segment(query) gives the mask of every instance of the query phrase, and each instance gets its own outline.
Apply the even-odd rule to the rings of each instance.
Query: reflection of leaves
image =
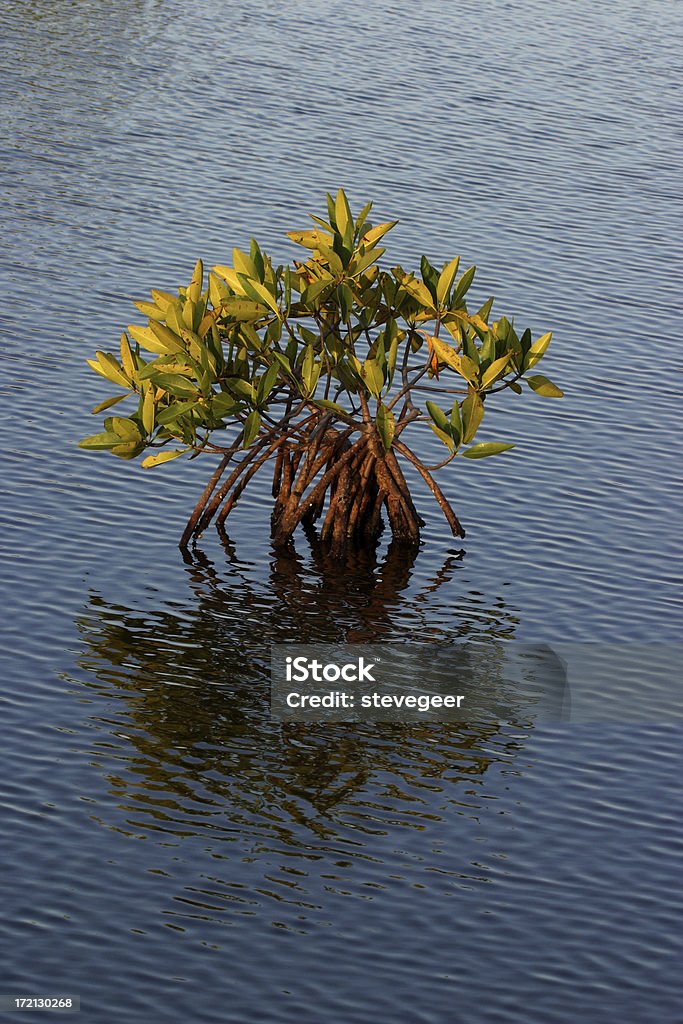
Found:
[[[322,834],[331,828],[330,816],[359,801],[369,779],[386,772],[401,789],[410,788],[420,776],[460,778],[483,773],[493,758],[478,748],[499,730],[495,724],[390,724],[281,725],[269,719],[269,644],[287,642],[362,642],[406,639],[400,619],[414,622],[412,639],[451,640],[488,630],[490,636],[510,636],[516,623],[500,602],[473,621],[450,614],[447,628],[436,626],[433,611],[442,587],[451,582],[461,556],[452,556],[432,580],[411,592],[413,559],[392,547],[379,566],[373,554],[358,554],[355,562],[340,569],[315,547],[313,570],[293,552],[274,559],[268,588],[243,575],[237,565],[221,573],[201,554],[187,564],[196,603],[192,610],[163,608],[147,614],[111,604],[93,595],[89,612],[78,624],[88,647],[81,661],[108,690],[125,699],[121,727],[134,747],[127,772],[119,773],[115,786],[144,787],[144,799],[134,806],[139,817],[142,805],[153,827],[177,831],[187,815],[179,812],[187,801],[211,815],[228,803],[232,822],[246,823],[265,812],[273,827],[289,830],[297,823]]]

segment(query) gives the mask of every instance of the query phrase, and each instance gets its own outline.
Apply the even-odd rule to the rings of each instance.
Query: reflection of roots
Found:
[[[222,483],[222,479],[230,465],[230,456],[226,455],[212,477],[188,523],[181,542],[182,547],[204,530],[215,517],[218,529],[223,531],[225,522],[251,479],[269,460],[274,459],[272,533],[274,545],[283,546],[290,540],[299,524],[308,530],[323,516],[319,539],[334,557],[342,557],[351,548],[376,542],[383,528],[382,513],[384,508],[394,541],[401,545],[415,547],[419,544],[420,528],[424,524],[415,507],[405,478],[396,456],[396,451],[415,467],[427,483],[447,518],[454,536],[464,536],[464,530],[431,474],[410,449],[398,440],[390,451],[386,452],[375,429],[368,428],[354,441],[350,440],[351,430],[313,430],[304,442],[286,436],[257,444],[245,454]]]

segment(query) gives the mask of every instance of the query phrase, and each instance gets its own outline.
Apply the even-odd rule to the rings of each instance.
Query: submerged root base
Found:
[[[222,485],[221,480],[231,460],[226,456],[214,473],[188,523],[181,542],[181,549],[203,532],[215,516],[217,528],[224,534],[226,521],[252,477],[270,460],[274,461],[272,492],[274,504],[271,520],[272,542],[277,549],[290,546],[297,527],[301,525],[310,538],[316,537],[316,546],[334,558],[344,558],[355,550],[374,549],[383,530],[385,516],[395,544],[416,549],[420,542],[420,528],[425,524],[415,507],[396,452],[415,466],[434,494],[455,536],[464,536],[464,531],[442,492],[415,454],[398,441],[395,448],[386,453],[376,432],[368,430],[351,443],[350,432],[330,429],[316,435],[314,430],[310,441],[294,443],[285,437],[255,446],[242,456]],[[322,518],[318,536],[313,525]]]

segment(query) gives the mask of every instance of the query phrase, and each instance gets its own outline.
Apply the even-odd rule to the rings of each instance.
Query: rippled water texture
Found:
[[[268,645],[274,641],[515,640],[667,645],[681,630],[681,85],[680,6],[671,2],[479,4],[229,4],[214,0],[121,0],[114,4],[14,0],[0,9],[3,233],[1,238],[3,477],[1,574],[3,601],[0,995],[68,991],[81,996],[84,1022],[138,1021],[528,1024],[678,1024],[683,1018],[679,971],[683,928],[680,728],[670,723],[542,726],[529,717],[483,726],[279,725],[268,715]],[[512,455],[458,469],[446,485],[469,534],[461,552],[428,502],[424,549],[412,565],[386,547],[341,575],[298,542],[296,558],[276,559],[267,545],[267,493],[253,489],[236,515],[228,550],[208,534],[196,559],[184,564],[175,543],[207,471],[201,460],[151,473],[74,448],[93,423],[86,413],[104,394],[83,360],[96,347],[111,348],[131,316],[130,298],[187,280],[197,255],[216,263],[253,234],[280,260],[292,256],[284,236],[341,183],[356,206],[373,197],[380,219],[401,216],[390,255],[409,266],[422,250],[436,263],[455,254],[480,266],[473,292],[555,337],[547,371],[567,388],[565,402],[510,401],[492,415],[491,436],[520,441]]]

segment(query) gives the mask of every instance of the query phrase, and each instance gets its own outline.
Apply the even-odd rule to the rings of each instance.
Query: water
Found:
[[[680,352],[681,202],[680,16],[672,3],[436,5],[247,4],[202,0],[56,4],[15,0],[0,12],[2,58],[3,330],[3,723],[2,993],[80,993],[85,1020],[423,1022],[676,1022],[681,1021],[680,728],[669,723],[541,727],[528,718],[486,726],[280,726],[268,716],[268,644],[289,641],[488,639],[666,645],[681,634]],[[248,491],[231,527],[231,550],[208,534],[194,563],[183,563],[175,544],[207,471],[200,461],[149,472],[74,448],[93,425],[86,411],[104,395],[84,361],[95,347],[111,348],[131,315],[130,299],[187,280],[197,255],[216,263],[253,234],[281,260],[292,255],[284,236],[341,183],[356,206],[373,197],[380,219],[400,216],[391,254],[407,266],[424,250],[435,263],[457,253],[480,266],[474,290],[535,328],[556,330],[547,372],[567,389],[565,402],[506,402],[491,419],[491,437],[519,440],[513,456],[465,466],[447,484],[469,537],[455,549],[435,507],[421,497],[425,547],[412,565],[387,550],[341,577],[318,565],[302,540],[295,560],[276,559],[268,547],[266,491]]]

